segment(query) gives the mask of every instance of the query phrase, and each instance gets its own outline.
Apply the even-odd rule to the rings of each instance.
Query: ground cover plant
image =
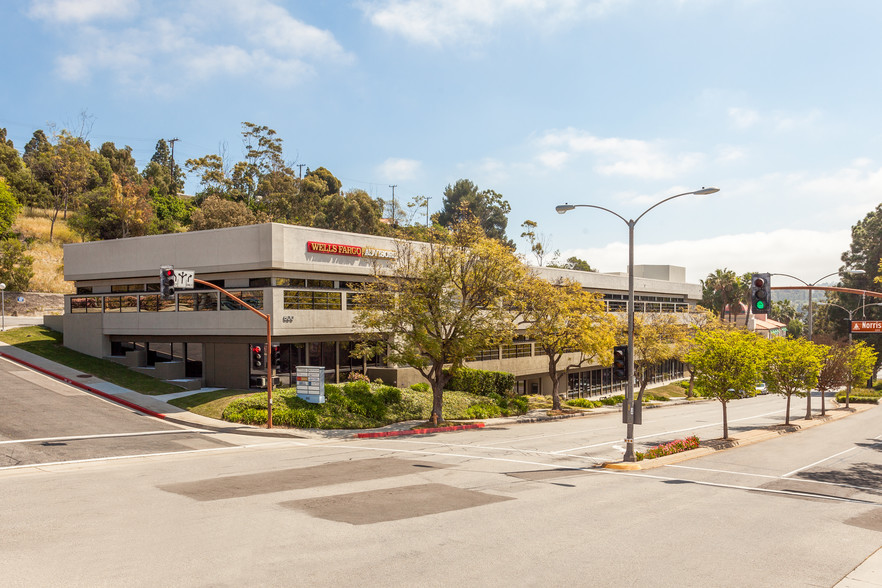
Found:
[[[273,425],[298,428],[349,429],[375,428],[398,422],[416,420],[427,421],[432,414],[433,400],[432,392],[419,385],[405,389],[361,381],[354,381],[344,384],[325,384],[325,404],[312,404],[298,397],[295,388],[274,389],[273,414]],[[445,421],[460,419],[479,419],[524,414],[528,407],[527,399],[518,397],[512,398],[494,394],[481,396],[455,391],[447,391],[444,396],[443,417]],[[261,426],[267,422],[267,396],[264,391],[231,401],[223,411],[222,418],[227,421]]]
[[[849,399],[850,403],[857,403],[878,404],[882,396],[882,390],[879,390],[867,388],[854,388],[851,393]],[[841,403],[845,403],[846,399],[846,391],[841,391],[836,394],[836,402]]]

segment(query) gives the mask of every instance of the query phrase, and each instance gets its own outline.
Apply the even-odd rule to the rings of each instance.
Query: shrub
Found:
[[[676,440],[666,444],[656,446],[651,448],[644,453],[639,452],[635,452],[635,456],[638,461],[645,459],[652,459],[674,454],[693,449],[699,448],[700,442],[697,436],[691,436],[685,439]]]
[[[370,378],[367,375],[360,372],[350,372],[347,378],[348,381],[357,381],[370,382]]]
[[[484,396],[494,393],[501,395],[511,395],[515,382],[514,374],[503,372],[480,370],[464,367],[458,369],[445,386],[445,390],[454,390]]]
[[[382,386],[377,390],[376,395],[378,399],[386,405],[399,404],[402,400],[402,391],[398,388],[391,386]]]
[[[428,392],[432,389],[429,384],[424,382],[419,382],[421,383],[416,383],[410,386],[410,389],[419,392]]]
[[[501,416],[502,412],[499,406],[493,403],[487,402],[484,402],[470,406],[466,411],[466,418],[473,419],[483,419]]]
[[[299,408],[294,410],[289,409],[278,411],[274,411],[274,422],[275,424],[298,428],[319,428],[319,418],[316,412],[308,408]]]
[[[567,400],[566,404],[573,407],[586,408],[593,408],[603,405],[599,402],[597,402],[584,398],[574,398],[576,399]]]
[[[599,400],[603,405],[608,406],[612,406],[624,402],[624,395],[616,395],[605,398]]]

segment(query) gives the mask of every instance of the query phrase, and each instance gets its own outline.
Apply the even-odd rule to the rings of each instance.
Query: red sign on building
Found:
[[[851,322],[851,333],[882,333],[882,321],[857,320]]]

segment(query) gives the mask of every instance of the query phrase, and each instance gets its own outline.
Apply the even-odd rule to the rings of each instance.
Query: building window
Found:
[[[307,287],[311,288],[315,288],[334,289],[334,280],[325,280],[309,279],[307,282]]]
[[[143,295],[139,297],[139,312],[155,312],[159,310],[159,295]]]
[[[98,313],[102,312],[102,298],[98,296],[91,296],[87,297],[73,297],[70,299],[71,313]]]
[[[258,310],[263,310],[263,290],[244,290],[246,291],[233,292],[233,294],[251,306]],[[249,310],[238,302],[229,297],[225,294],[221,293],[221,310]]]
[[[78,286],[76,289],[76,295],[91,294],[92,292],[92,288],[91,286],[85,287],[87,286]]]
[[[306,287],[306,280],[299,278],[274,278],[273,286],[282,287],[293,287],[302,288]]]
[[[342,310],[342,293],[338,292],[324,292],[304,291],[286,290],[284,293],[284,309],[290,309],[313,310]]]
[[[525,357],[531,357],[531,343],[516,342],[508,344],[502,346],[502,358],[507,359]]]
[[[143,292],[147,291],[145,284],[127,284],[123,285],[111,285],[111,292],[114,293],[137,292]]]

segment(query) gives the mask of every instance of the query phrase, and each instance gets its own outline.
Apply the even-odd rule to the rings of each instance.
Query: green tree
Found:
[[[12,141],[6,139],[6,128],[0,128],[0,178],[5,178],[13,196],[23,205],[34,206],[41,206],[48,195],[48,190],[34,178],[33,174],[15,148]]]
[[[20,212],[21,206],[18,201],[13,195],[7,183],[3,177],[0,177],[0,239],[7,238],[11,227]]]
[[[148,234],[163,234],[183,231],[184,227],[190,224],[193,207],[190,201],[172,194],[163,195],[156,185],[151,185],[148,195],[153,211],[153,219],[148,230]]]
[[[686,393],[687,398],[692,398],[694,395],[695,373],[696,375],[695,366],[688,361],[691,350],[695,348],[697,336],[701,333],[718,329],[723,327],[717,316],[714,312],[699,305],[692,311],[686,314],[684,339],[682,345],[682,360],[686,369],[690,373],[689,386]]]
[[[141,175],[157,188],[161,196],[177,195],[183,191],[185,176],[179,165],[173,160],[168,143],[163,139],[159,139],[156,144],[154,153]]]
[[[227,200],[213,194],[203,201],[201,207],[195,210],[191,216],[191,229],[195,231],[255,224],[263,222],[262,216],[251,211],[244,203]]]
[[[499,302],[504,299],[511,299],[514,288],[523,278],[524,268],[517,258],[497,241],[486,238],[475,223],[466,221],[453,226],[449,233],[436,232],[436,240],[426,244],[402,243],[396,260],[387,267],[378,267],[373,281],[364,284],[357,297],[360,303],[353,322],[366,339],[375,339],[378,333],[385,334],[389,360],[395,364],[412,366],[429,381],[433,393],[432,422],[442,421],[443,390],[450,377],[462,367],[464,361],[481,350],[512,338],[516,311]],[[357,351],[361,356],[374,352],[363,342]]]
[[[16,291],[20,292],[27,291],[30,281],[33,276],[33,258],[25,253],[25,248],[22,242],[15,238],[0,239],[0,282],[5,283],[10,291]]]
[[[593,272],[597,271],[586,261],[576,256],[570,256],[565,262],[559,263],[554,262],[548,264],[548,267],[554,268],[565,269],[587,272]]]
[[[548,253],[547,246],[547,239],[545,235],[537,233],[538,224],[534,221],[528,219],[523,222],[521,226],[523,230],[520,237],[526,238],[530,246],[530,249],[536,258],[538,267],[543,266],[544,260]]]
[[[686,355],[686,361],[694,366],[696,385],[707,395],[721,402],[723,413],[723,439],[729,439],[727,413],[727,402],[740,397],[739,390],[752,390],[760,377],[764,348],[767,342],[750,332],[739,329],[712,329],[698,332],[695,337],[693,345]]]
[[[851,387],[862,385],[872,378],[878,364],[878,354],[874,348],[863,341],[859,341],[850,345],[848,349],[849,353],[847,358],[848,364],[849,377],[846,398],[846,408],[849,408],[850,394]]]
[[[382,210],[380,202],[362,190],[354,190],[346,193],[337,192],[324,197],[321,202],[321,208],[315,219],[315,226],[322,228],[365,234],[378,234],[380,226],[380,217]]]
[[[641,406],[645,390],[655,374],[656,367],[670,359],[678,359],[683,356],[688,332],[685,324],[679,320],[679,316],[669,313],[641,313],[635,315],[634,328],[634,375],[638,390],[636,398],[637,406]],[[627,323],[623,321],[620,324],[620,337],[623,344],[627,342]]]
[[[882,203],[852,227],[852,240],[848,251],[844,252],[841,257],[844,267],[855,270],[864,270],[864,274],[859,274],[844,272],[839,275],[843,287],[881,292],[882,290],[880,259],[882,259]],[[873,347],[877,354],[877,362],[871,378],[875,378],[875,374],[882,366],[882,335],[862,335],[864,341]],[[869,306],[862,310],[860,318],[870,320],[882,320],[882,306]],[[851,309],[854,304],[852,294],[836,293],[830,296],[830,301]],[[835,333],[841,338],[846,338],[848,330],[847,320],[834,322]]]
[[[498,240],[509,248],[514,249],[514,244],[505,234],[508,220],[507,216],[511,210],[509,203],[499,194],[492,190],[479,190],[478,186],[466,179],[461,179],[452,185],[448,185],[444,191],[443,197],[442,208],[437,217],[437,221],[441,226],[449,227],[462,220],[465,211],[475,217],[488,237]]]
[[[585,291],[580,284],[570,281],[563,281],[553,284],[539,277],[531,275],[524,278],[518,286],[513,304],[520,312],[525,328],[525,337],[535,340],[535,345],[545,353],[548,365],[548,374],[552,382],[552,401],[554,411],[561,408],[560,387],[563,377],[569,369],[584,365],[597,358],[603,358],[600,363],[607,363],[614,343],[614,318],[605,311],[602,295]]]
[[[803,339],[794,339],[781,337],[770,340],[766,347],[766,358],[763,371],[763,379],[771,392],[787,397],[785,424],[790,425],[790,405],[792,396],[808,397],[806,420],[811,418],[811,404],[810,391],[816,387],[826,352],[828,348]]]
[[[726,307],[731,305],[738,295],[738,290],[739,286],[737,274],[734,271],[725,269],[718,269],[708,275],[705,280],[701,280],[702,292],[702,306],[712,310],[723,320]]]

